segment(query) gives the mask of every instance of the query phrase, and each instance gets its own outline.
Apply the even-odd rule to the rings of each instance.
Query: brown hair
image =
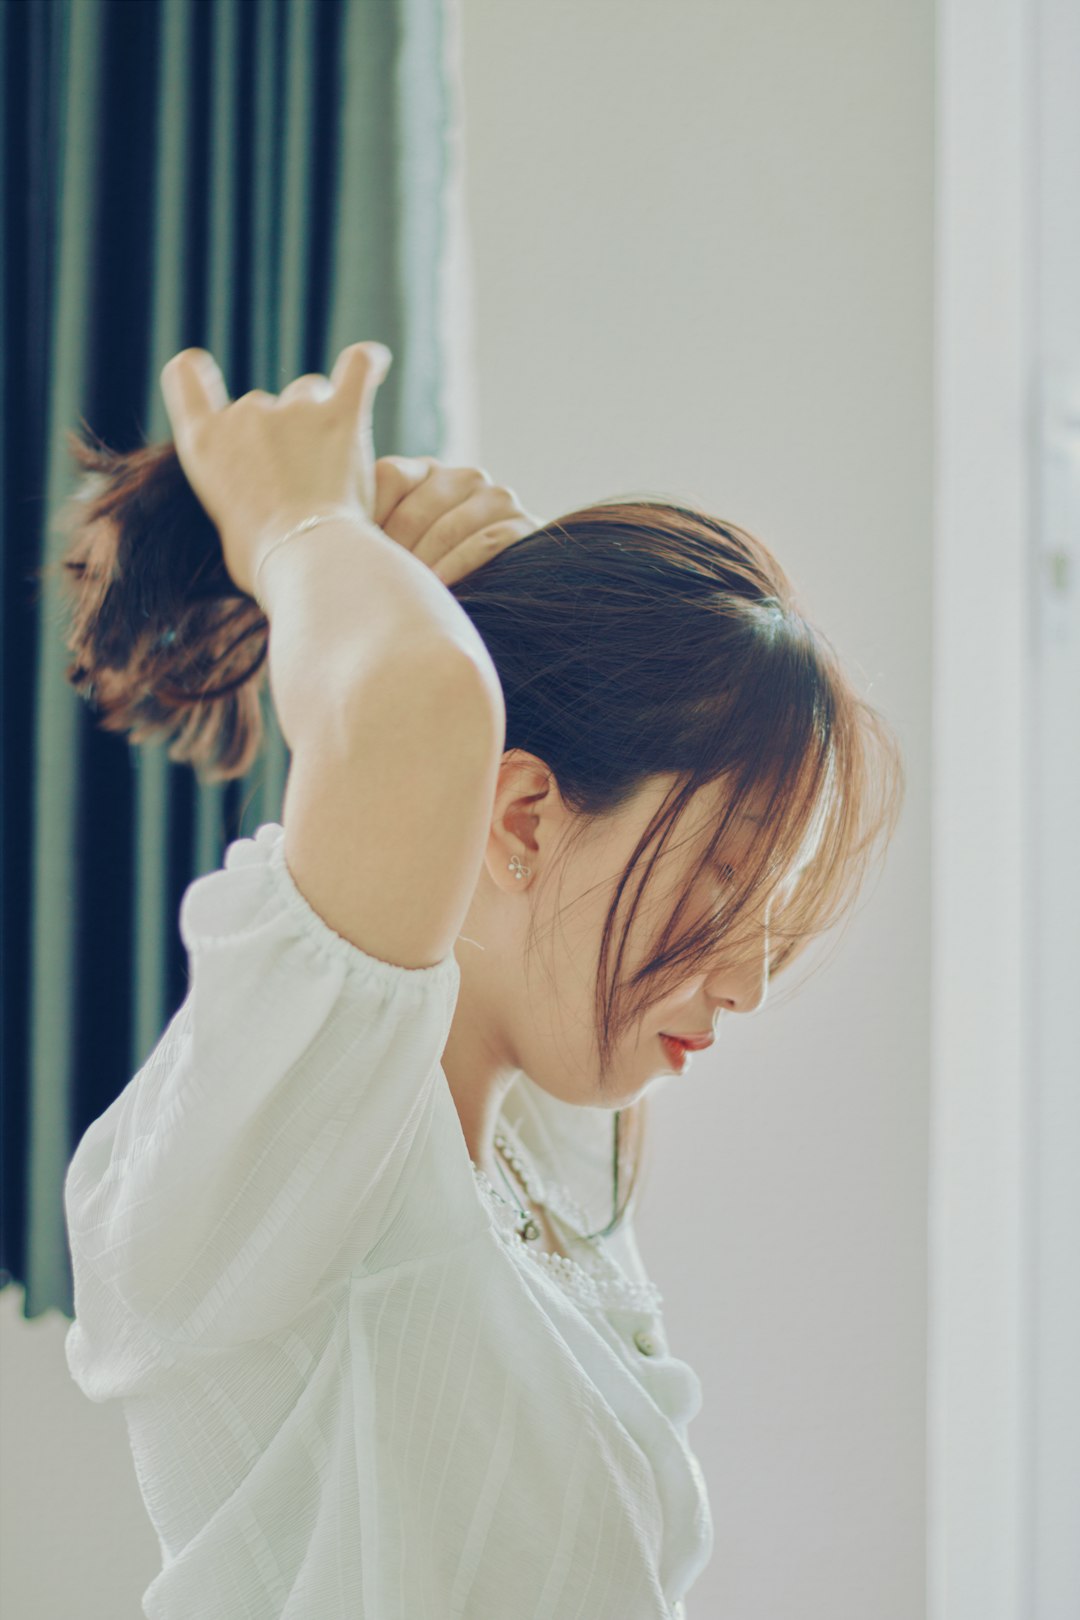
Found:
[[[516,542],[449,589],[481,635],[501,679],[507,718],[505,748],[525,750],[547,763],[575,820],[573,842],[595,818],[613,815],[655,775],[674,774],[675,787],[646,830],[616,888],[601,938],[596,989],[601,1091],[610,1080],[612,1053],[621,1033],[686,974],[718,960],[735,961],[768,916],[770,979],[794,962],[812,941],[851,912],[877,848],[882,855],[899,817],[905,779],[899,743],[886,720],[860,696],[828,638],[801,614],[788,576],[762,542],[747,531],[687,504],[649,498],[614,498],[569,513]],[[268,620],[226,573],[216,531],[189,488],[171,443],[120,454],[70,435],[68,443],[86,478],[63,515],[71,543],[63,564],[72,592],[69,681],[98,708],[101,725],[133,740],[168,739],[170,759],[191,763],[205,782],[243,775],[258,753]],[[637,974],[620,978],[628,935],[651,873],[695,794],[711,784],[723,785],[723,807],[673,913]],[[615,1113],[613,1149],[614,1213],[602,1236],[616,1230],[634,1202],[643,1162],[645,1098]],[[696,929],[676,932],[700,872],[720,866],[729,878],[724,901]],[[762,821],[736,870],[723,863],[727,834],[751,800]],[[810,836],[817,854],[776,906],[777,887]],[[617,946],[612,935],[626,893],[629,905]],[[622,1165],[630,1165],[629,1189],[619,1207]]]

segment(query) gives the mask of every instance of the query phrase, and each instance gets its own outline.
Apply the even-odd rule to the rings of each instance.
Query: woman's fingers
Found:
[[[542,521],[524,510],[513,490],[493,484],[487,472],[477,467],[449,468],[432,458],[386,457],[376,463],[377,496],[376,521],[388,536],[413,553],[448,585],[464,577],[507,546],[543,527]]]
[[[433,553],[428,541],[430,532],[437,523],[476,495],[495,488],[486,472],[478,468],[452,468],[435,462],[422,480],[414,480],[412,488],[398,501],[382,526],[389,536],[430,564],[442,553]],[[466,531],[462,531],[459,537],[464,539]]]
[[[348,346],[342,351],[330,379],[321,374],[306,374],[293,381],[277,396],[279,403],[301,397],[325,399],[336,393],[345,405],[359,414],[370,409],[378,386],[384,380],[392,362],[391,352],[381,343],[367,342]],[[193,426],[214,412],[223,410],[230,402],[222,373],[212,355],[204,349],[193,347],[181,351],[167,361],[161,372],[161,389],[173,429]]]
[[[363,415],[369,416],[377,389],[388,373],[393,359],[391,352],[386,346],[376,342],[362,342],[348,346],[342,350],[334,366],[330,379],[332,386],[344,406],[358,416]]]
[[[297,378],[286,386],[277,397],[280,403],[303,397],[318,401],[329,399],[334,393],[332,382],[323,374],[306,374]]]
[[[414,457],[386,456],[378,459],[375,464],[376,497],[373,516],[375,524],[385,531],[391,516],[402,501],[422,484],[439,462],[433,457]]]
[[[160,383],[167,412],[176,438],[178,433],[191,430],[213,413],[224,409],[230,402],[222,373],[213,357],[208,351],[195,347],[181,351],[166,362],[160,374]]]
[[[432,565],[432,571],[448,587],[465,578],[493,557],[543,526],[540,520],[528,516],[498,522],[476,533],[447,553],[436,563]]]
[[[331,382],[338,404],[353,425],[353,441],[358,460],[356,484],[359,498],[366,512],[372,515],[376,498],[374,465],[373,412],[376,393],[389,371],[393,360],[392,352],[382,343],[367,341],[347,346],[340,352],[331,374]]]
[[[513,492],[497,486],[486,486],[476,490],[457,505],[445,511],[426,530],[411,550],[431,568],[475,537],[499,524],[522,520],[524,516]]]

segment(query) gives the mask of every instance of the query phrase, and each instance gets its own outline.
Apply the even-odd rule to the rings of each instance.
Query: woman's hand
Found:
[[[161,370],[161,386],[180,464],[194,492],[218,531],[229,575],[241,590],[253,596],[255,571],[264,547],[305,516],[331,509],[351,510],[370,521],[376,521],[372,410],[377,389],[389,369],[391,354],[381,343],[357,343],[342,349],[330,378],[320,374],[305,375],[290,383],[278,396],[256,389],[230,403],[220,369],[207,350],[189,348],[172,357]]]
[[[526,512],[511,489],[494,485],[486,471],[475,467],[450,468],[430,457],[386,457],[376,460],[374,521],[388,536],[417,556],[448,586],[458,582],[507,547],[544,526],[543,520]]]

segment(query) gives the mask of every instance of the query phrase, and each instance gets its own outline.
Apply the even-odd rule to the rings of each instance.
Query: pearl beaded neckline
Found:
[[[520,1184],[525,1188],[526,1196],[535,1206],[544,1207],[545,1193],[534,1170],[530,1171],[516,1147],[510,1145],[503,1133],[495,1133],[494,1146],[501,1157],[505,1159],[518,1176]],[[498,1167],[506,1186],[513,1196],[512,1201],[523,1223],[518,1233],[524,1242],[531,1242],[543,1236],[541,1226],[531,1211],[521,1207],[503,1171]]]
[[[529,1199],[555,1217],[570,1235],[588,1264],[567,1256],[530,1248],[529,1222],[540,1235],[533,1216],[508,1200],[482,1169],[470,1160],[476,1182],[486,1198],[495,1218],[495,1229],[513,1254],[526,1257],[527,1263],[541,1267],[560,1288],[580,1304],[656,1314],[661,1308],[664,1298],[655,1284],[631,1279],[603,1247],[600,1237],[584,1238],[587,1214],[562,1183],[542,1182],[534,1169],[526,1162],[518,1143],[511,1145],[501,1133],[495,1137],[495,1144],[517,1173]]]

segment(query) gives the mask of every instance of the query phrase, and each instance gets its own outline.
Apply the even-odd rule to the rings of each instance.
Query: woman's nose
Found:
[[[766,1002],[768,990],[768,939],[765,935],[759,951],[748,955],[738,963],[729,962],[718,966],[707,982],[707,990],[718,1004],[736,1012],[751,1013],[759,1012]]]

